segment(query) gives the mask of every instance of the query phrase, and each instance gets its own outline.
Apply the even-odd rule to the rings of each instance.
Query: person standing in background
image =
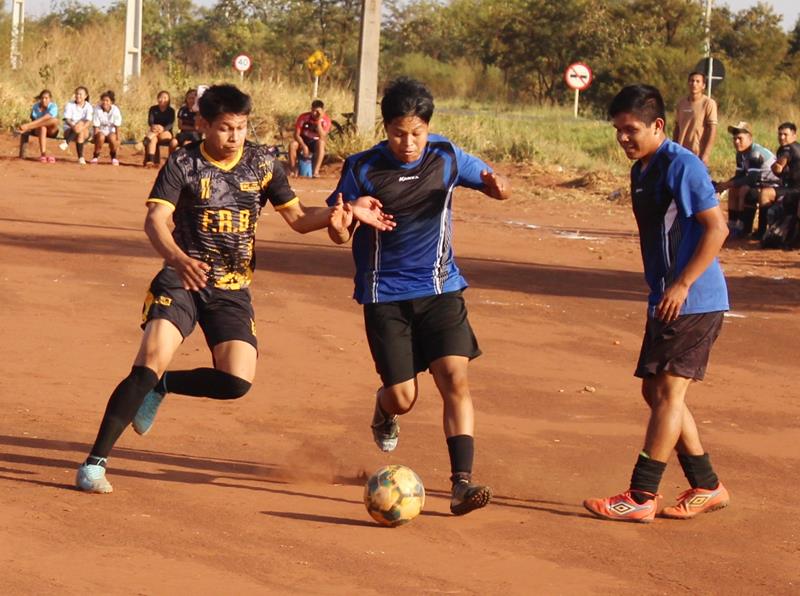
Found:
[[[689,150],[696,155],[708,166],[712,149],[716,138],[718,121],[716,101],[703,93],[706,83],[705,75],[698,72],[691,72],[688,77],[688,84],[689,94],[677,103],[673,140]]]

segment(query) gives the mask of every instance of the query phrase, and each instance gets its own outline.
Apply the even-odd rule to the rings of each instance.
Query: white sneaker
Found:
[[[133,427],[136,433],[143,435],[147,434],[152,426],[158,409],[164,399],[164,395],[152,389],[145,397],[132,422]]]
[[[76,479],[76,487],[81,491],[93,493],[111,493],[113,490],[112,486],[105,477],[106,469],[102,465],[84,464],[78,468]]]
[[[80,157],[78,161],[79,165],[86,165],[87,162],[86,161],[84,157]]]
[[[62,141],[58,146],[60,150],[65,151],[67,151],[69,147],[68,143],[66,141]]]

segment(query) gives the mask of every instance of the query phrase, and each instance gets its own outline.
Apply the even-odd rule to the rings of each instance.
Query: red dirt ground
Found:
[[[15,159],[14,139],[0,140],[0,228],[3,329],[2,424],[0,431],[0,558],[3,593],[206,594],[298,593],[303,594],[800,594],[800,527],[797,516],[800,410],[797,387],[797,349],[800,294],[800,256],[741,243],[723,250],[733,309],[715,349],[707,381],[692,387],[689,400],[714,461],[733,498],[729,509],[688,522],[659,519],[649,526],[608,523],[589,517],[580,504],[585,497],[610,495],[626,487],[648,416],[632,372],[643,328],[645,291],[633,219],[627,206],[609,202],[563,172],[511,170],[518,193],[514,201],[499,204],[470,191],[459,192],[455,202],[457,255],[472,288],[467,293],[470,317],[485,354],[471,365],[471,384],[477,408],[476,477],[494,487],[497,496],[489,508],[458,519],[448,512],[448,461],[440,421],[442,404],[428,375],[423,376],[418,407],[403,419],[399,449],[387,456],[374,447],[368,427],[377,383],[363,332],[360,308],[350,299],[352,269],[348,248],[331,245],[324,233],[298,236],[268,209],[259,228],[257,277],[253,289],[261,347],[259,371],[251,394],[233,404],[170,396],[146,439],[126,431],[109,461],[112,495],[85,495],[73,489],[75,470],[91,445],[110,391],[127,373],[140,338],[139,319],[145,288],[161,264],[142,231],[143,202],[156,174],[135,166],[139,157],[123,153],[123,167],[77,166],[73,157],[52,165]],[[425,512],[408,526],[386,530],[373,524],[361,503],[364,475],[387,463],[404,463],[420,473],[429,494]],[[337,180],[333,168],[320,180],[300,180],[294,185],[306,204],[320,204]],[[180,350],[173,367],[208,365],[210,357],[198,332]],[[670,502],[686,485],[674,457],[660,490]]]

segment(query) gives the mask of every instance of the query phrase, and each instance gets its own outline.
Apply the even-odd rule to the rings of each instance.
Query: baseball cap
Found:
[[[750,124],[744,121],[740,121],[736,124],[727,128],[728,132],[733,135],[739,134],[741,132],[745,132],[752,135],[752,132]]]

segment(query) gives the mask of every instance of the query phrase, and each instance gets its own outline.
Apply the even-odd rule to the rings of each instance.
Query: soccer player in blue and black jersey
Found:
[[[262,209],[269,201],[293,230],[303,233],[327,227],[331,238],[346,234],[353,219],[387,230],[392,225],[376,207],[376,200],[360,211],[358,206],[304,207],[289,186],[283,167],[273,159],[265,147],[245,143],[251,98],[232,85],[216,85],[206,90],[199,102],[198,127],[205,138],[173,153],[159,174],[147,201],[145,231],[153,247],[165,259],[163,268],[152,281],[143,308],[143,338],[130,373],[112,392],[95,442],[86,461],[78,468],[76,486],[86,492],[109,493],[113,488],[106,478],[106,460],[115,442],[130,423],[139,434],[146,434],[166,393],[225,400],[240,398],[249,391],[256,371],[257,345],[254,315],[249,288],[255,266],[254,247],[256,224]],[[213,367],[165,372],[179,346],[199,323],[213,357]]]
[[[717,477],[702,445],[694,419],[686,404],[686,392],[691,383],[704,377],[711,348],[721,329],[724,313],[729,308],[726,281],[716,258],[729,232],[705,165],[697,156],[666,138],[664,102],[658,90],[650,85],[635,85],[623,88],[612,101],[608,113],[616,130],[617,140],[628,158],[635,161],[631,171],[632,205],[639,232],[645,277],[650,290],[644,339],[635,375],[642,378],[642,394],[651,411],[643,448],[634,467],[629,489],[613,497],[584,500],[584,507],[603,519],[647,523],[655,518],[659,483],[669,457],[674,449],[690,486],[679,498],[676,505],[663,508],[662,515],[669,518],[686,519],[727,506],[730,496]]]
[[[477,158],[466,153],[444,137],[428,133],[434,107],[432,94],[422,83],[401,77],[387,86],[380,105],[387,139],[370,149],[347,158],[336,190],[327,201],[333,206],[339,196],[353,205],[377,199],[386,213],[395,217],[396,229],[383,232],[354,223],[352,249],[356,268],[354,298],[363,305],[367,339],[383,385],[377,392],[372,428],[374,440],[383,451],[393,451],[398,441],[398,416],[411,410],[418,396],[417,373],[430,369],[444,402],[444,430],[450,457],[452,489],[451,511],[458,516],[487,505],[491,498],[491,488],[472,483],[474,412],[467,379],[468,361],[481,353],[469,322],[462,292],[468,286],[456,265],[453,252],[452,201],[456,185],[479,190],[491,198],[502,200],[509,198],[508,183]]]

